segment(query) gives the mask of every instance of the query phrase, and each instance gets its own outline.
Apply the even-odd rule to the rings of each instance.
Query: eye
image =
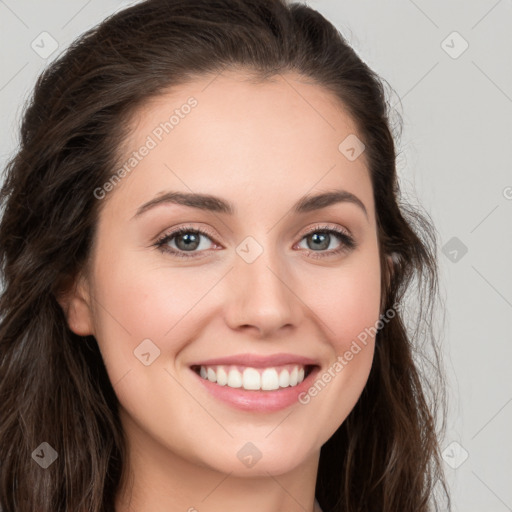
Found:
[[[336,255],[353,250],[358,245],[353,237],[347,232],[339,228],[335,228],[328,226],[315,226],[314,228],[308,231],[301,241],[305,239],[307,246],[314,249],[307,251],[309,256],[316,258],[322,258]],[[339,240],[339,247],[325,252],[324,249],[328,249],[333,240],[333,236]]]
[[[164,253],[168,253],[180,257],[197,257],[195,249],[201,248],[205,249],[201,241],[202,236],[212,241],[213,235],[207,231],[202,229],[189,227],[185,226],[177,229],[161,237],[154,245],[156,247]],[[169,247],[169,243],[174,241],[177,248]],[[185,254],[190,251],[193,254]]]
[[[323,225],[321,226],[316,226],[305,234],[301,240],[305,240],[309,247],[314,248],[305,250],[310,257],[317,258],[328,257],[351,251],[358,245],[352,236],[347,232],[341,229]],[[205,238],[213,242],[215,236],[207,230],[188,226],[183,226],[164,235],[153,245],[161,251],[170,254],[174,256],[187,258],[198,257],[197,252],[204,252],[207,248],[202,242],[201,238]],[[328,251],[324,251],[330,246],[334,236],[339,242],[339,247]],[[170,246],[171,242],[175,247]]]

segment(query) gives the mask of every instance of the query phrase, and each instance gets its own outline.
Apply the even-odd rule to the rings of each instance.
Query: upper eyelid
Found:
[[[207,228],[201,226],[185,225],[172,228],[163,234],[156,237],[156,241],[171,237],[177,236],[182,230],[194,231],[198,231],[201,235],[210,237],[217,242],[217,235]],[[304,229],[299,230],[295,236],[299,236],[302,232],[302,236],[306,236],[308,233],[325,230],[341,231],[352,238],[355,238],[350,229],[343,226],[333,226],[326,223],[318,223],[314,225]]]
[[[158,237],[155,242],[155,245],[164,245],[172,240],[182,232],[191,231],[198,231],[200,235],[208,237],[214,244],[221,245],[217,240],[218,237],[207,228],[190,225],[182,225],[172,229],[168,232]],[[347,236],[353,244],[358,245],[356,239],[350,230],[343,226],[330,226],[325,223],[317,223],[312,226],[299,231],[295,237],[300,236],[299,242],[311,233],[324,231],[333,231],[335,234]],[[344,244],[344,239],[340,241]],[[205,251],[197,251],[201,253]]]

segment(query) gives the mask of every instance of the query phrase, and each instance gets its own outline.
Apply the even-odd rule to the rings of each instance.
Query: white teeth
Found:
[[[262,374],[261,383],[261,390],[274,390],[279,388],[279,380],[278,375],[276,370],[272,368],[273,369],[265,369]]]
[[[214,370],[210,368],[208,368],[207,373],[207,379],[212,382],[216,382],[217,380],[217,376]],[[201,368],[203,368],[202,366]]]
[[[247,390],[257,390],[261,389],[261,377],[259,372],[253,368],[246,368],[243,373],[243,388]]]
[[[283,369],[279,376],[279,387],[288,387],[290,384],[289,373],[287,369]]]
[[[293,387],[299,384],[304,380],[305,374],[305,370],[304,366],[296,365],[286,365],[285,367],[258,369],[246,366],[241,373],[239,367],[233,366],[217,366],[207,367],[201,366],[199,373],[202,378],[222,386],[226,386],[234,388],[242,388],[246,390],[260,390],[269,391],[276,390],[280,388]]]
[[[238,388],[242,387],[242,376],[239,371],[235,369],[232,369],[229,371],[227,385],[230,387],[234,388]]]
[[[296,366],[292,371],[290,375],[290,379],[289,380],[290,386],[293,386],[297,384],[298,380],[298,370]]]
[[[228,381],[228,378],[226,373],[223,367],[219,367],[217,371],[217,383],[222,386],[226,385]]]

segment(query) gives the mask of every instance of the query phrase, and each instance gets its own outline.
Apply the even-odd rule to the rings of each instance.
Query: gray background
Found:
[[[509,368],[512,357],[512,274],[510,267],[512,248],[512,0],[432,1],[419,0],[369,1],[312,0],[308,3],[329,18],[342,32],[361,57],[391,85],[396,93],[390,100],[403,116],[404,126],[398,163],[402,189],[408,201],[421,203],[433,218],[440,240],[441,291],[445,301],[444,345],[450,402],[447,436],[442,445],[455,511],[494,512],[512,511],[512,447],[510,429],[512,421],[512,385]],[[32,0],[0,0],[0,162],[2,166],[17,145],[17,131],[22,107],[39,72],[80,34],[109,14],[131,3],[108,0],[56,0],[43,2]],[[49,50],[51,41],[40,33],[47,31],[60,47],[45,60],[30,45]]]

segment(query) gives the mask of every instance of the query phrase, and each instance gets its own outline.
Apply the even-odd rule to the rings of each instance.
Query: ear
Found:
[[[76,334],[81,336],[94,335],[93,324],[93,318],[91,304],[91,297],[89,283],[81,273],[73,282],[68,279],[66,283],[56,295],[56,298],[62,309],[66,317],[69,328]]]

